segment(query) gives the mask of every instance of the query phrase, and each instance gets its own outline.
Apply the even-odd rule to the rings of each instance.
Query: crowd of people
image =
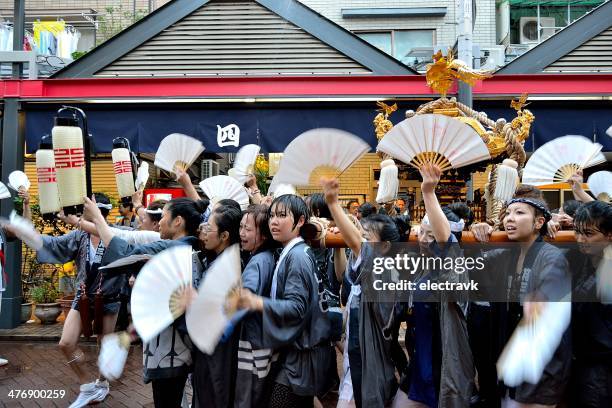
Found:
[[[462,256],[448,249],[452,245],[461,247],[462,231],[471,230],[478,241],[486,242],[497,227],[517,246],[482,251],[497,274],[490,279],[507,281],[510,295],[507,302],[491,302],[481,299],[395,302],[368,300],[362,292],[371,258],[385,254],[385,243],[409,242],[411,235],[410,219],[403,202],[377,208],[373,203],[340,205],[338,179],[321,179],[322,192],[306,197],[288,194],[275,197],[261,196],[252,176],[245,185],[253,201],[244,212],[236,201],[200,196],[184,172],[177,175],[188,197],[153,202],[144,208],[140,191],[133,196],[131,206],[122,206],[122,225],[108,225],[107,218],[113,205],[103,193],[85,199],[83,216],[61,216],[63,221],[76,228],[63,236],[42,236],[43,246],[36,254],[40,263],[76,262],[78,284],[75,300],[65,322],[59,347],[80,382],[80,393],[72,408],[104,401],[111,390],[107,379],[84,369],[84,354],[78,347],[79,336],[98,330],[100,339],[117,330],[126,330],[133,342],[138,336],[127,318],[129,288],[138,277],[138,268],[99,269],[112,262],[136,254],[156,254],[176,245],[192,246],[193,288],[197,290],[211,264],[229,247],[238,243],[242,251],[242,285],[237,306],[247,313],[231,330],[227,330],[212,354],[203,353],[191,342],[183,315],[143,347],[143,380],[152,385],[155,407],[263,407],[319,407],[327,394],[337,392],[337,407],[612,407],[612,306],[604,301],[573,302],[571,322],[537,384],[525,382],[510,388],[497,379],[496,362],[521,319],[538,315],[538,301],[550,300],[555,282],[570,279],[575,292],[596,298],[599,294],[597,269],[612,241],[612,205],[594,199],[581,190],[579,173],[572,180],[576,201],[565,205],[553,216],[537,188],[521,185],[503,208],[498,226],[475,222],[467,205],[460,203],[441,208],[435,192],[442,173],[438,167],[427,164],[421,167],[421,193],[427,216],[415,227],[419,253],[432,257]],[[347,248],[323,248],[311,244],[306,225],[341,234]],[[543,240],[563,228],[572,228],[583,256],[574,256]],[[193,401],[185,401],[185,385],[189,381],[193,389]],[[415,274],[423,280],[437,271],[422,269]],[[9,238],[14,232],[8,224],[4,231]]]

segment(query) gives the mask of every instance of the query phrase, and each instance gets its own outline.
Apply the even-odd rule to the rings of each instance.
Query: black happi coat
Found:
[[[150,342],[144,345],[143,354],[143,372],[144,382],[147,383],[153,380],[173,378],[192,372],[193,367],[192,352],[192,344],[186,329],[184,316],[182,316],[164,330]],[[159,240],[143,244],[135,244],[116,235],[111,241],[103,259],[101,263],[106,264],[131,255],[142,254],[156,254],[171,247],[179,245],[189,245],[196,249],[199,241],[194,237],[186,237],[176,240]],[[194,278],[202,273],[198,258],[194,256],[193,263],[193,270]]]
[[[597,287],[596,268],[589,257],[570,249],[567,255],[574,284],[572,311],[572,346],[573,354],[571,388],[571,406],[594,408],[599,407],[612,406],[612,305],[602,303],[597,301]]]
[[[211,355],[205,354],[194,346],[194,368],[192,377],[193,395],[192,408],[224,408],[234,406],[237,366],[237,352],[240,331],[234,330],[227,338],[220,341]],[[199,276],[194,276],[194,286],[199,287],[204,278],[207,268],[214,262],[213,258],[203,257],[202,261],[203,267]]]
[[[275,382],[289,386],[294,394],[302,396],[322,395],[334,385],[335,378],[329,374],[330,359],[336,359],[335,350],[329,339],[330,323],[319,302],[319,287],[314,259],[310,249],[304,242],[300,242],[290,249],[278,266],[275,299],[265,299],[263,313],[263,346],[279,351],[279,369]]]
[[[487,270],[493,272],[491,278],[500,282],[508,282],[507,288],[515,294],[509,303],[492,303],[492,320],[496,326],[496,338],[492,339],[496,347],[496,360],[522,317],[522,306],[514,298],[518,293],[522,297],[528,294],[539,294],[552,301],[558,301],[570,294],[571,284],[567,262],[561,250],[545,242],[539,237],[529,249],[525,257],[522,269],[517,276],[516,267],[520,251],[516,248],[491,250],[484,253]],[[534,404],[553,405],[560,403],[569,379],[571,359],[571,341],[570,330],[568,327],[550,362],[546,365],[541,380],[536,384],[523,383],[508,390],[509,396],[517,402]]]

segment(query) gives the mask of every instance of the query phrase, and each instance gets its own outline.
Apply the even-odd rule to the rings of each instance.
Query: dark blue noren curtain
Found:
[[[112,138],[122,136],[128,138],[134,151],[144,153],[154,153],[164,137],[171,133],[183,133],[197,138],[203,142],[207,152],[236,152],[240,146],[251,143],[260,145],[263,152],[282,152],[293,139],[303,132],[314,128],[327,127],[342,129],[361,137],[374,149],[376,145],[373,121],[376,114],[376,106],[374,102],[362,104],[337,102],[331,103],[256,106],[252,105],[230,106],[222,109],[190,105],[111,105],[81,105],[88,116],[89,131],[93,136],[94,152],[101,153],[112,151]],[[531,136],[526,143],[526,150],[531,151],[556,137],[571,134],[583,135],[604,145],[604,151],[612,151],[612,139],[604,133],[612,123],[612,104],[608,101],[569,101],[559,102],[535,101],[527,107],[537,116],[531,130]],[[50,133],[57,106],[41,105],[26,105],[26,137],[28,153],[34,152],[37,148],[41,137]],[[485,111],[492,120],[502,117],[510,120],[516,116],[508,101],[477,101],[474,108]],[[239,146],[219,146],[217,140],[218,126],[222,128],[234,124],[240,129]],[[422,101],[404,101],[399,104],[399,109],[390,118],[395,125],[402,120],[407,109],[415,110]]]

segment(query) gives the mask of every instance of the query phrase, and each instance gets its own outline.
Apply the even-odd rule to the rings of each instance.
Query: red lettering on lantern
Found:
[[[80,168],[85,166],[84,157],[85,159],[83,148],[54,148],[55,163],[57,169],[75,168]]]
[[[38,183],[53,183],[57,182],[56,176],[56,172],[54,167],[40,167],[38,168],[37,169],[37,177]]]
[[[113,163],[114,172],[118,175],[126,173],[130,173],[131,175],[132,171],[131,162],[128,160],[124,161],[117,161]]]

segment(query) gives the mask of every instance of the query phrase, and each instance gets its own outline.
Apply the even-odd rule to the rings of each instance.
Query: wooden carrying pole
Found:
[[[325,248],[341,248],[346,246],[341,234],[335,234],[327,232],[325,243]],[[554,241],[547,238],[547,241],[558,243],[566,243],[575,242],[575,236],[573,231],[558,231]],[[489,242],[510,242],[507,237],[506,233],[503,231],[497,231],[492,233]],[[462,232],[462,243],[474,243],[478,242],[474,237],[473,233],[466,231]],[[415,234],[411,234],[410,237],[409,242],[416,242],[417,238]],[[319,241],[312,241],[313,246],[317,247]]]

